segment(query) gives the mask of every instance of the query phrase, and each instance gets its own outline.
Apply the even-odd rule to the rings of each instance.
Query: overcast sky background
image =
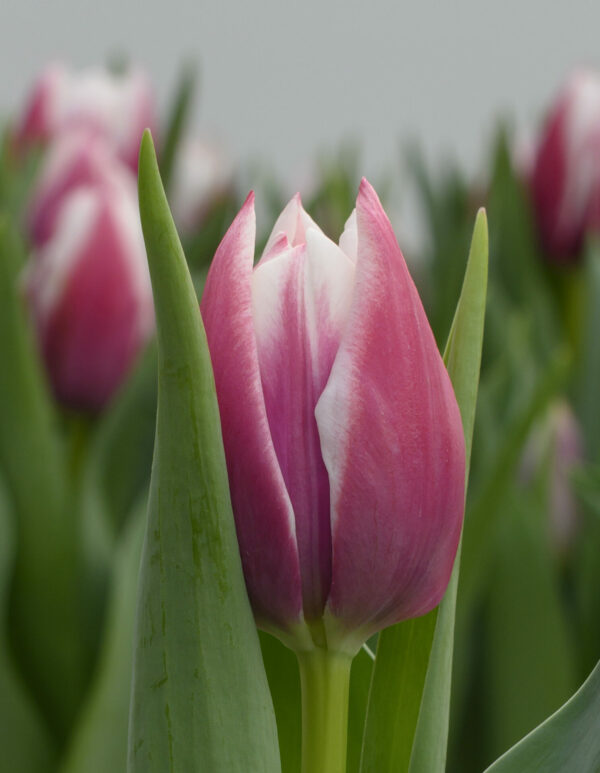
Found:
[[[359,138],[363,150],[361,171],[372,178],[397,167],[400,142],[418,137],[431,163],[453,156],[471,172],[479,170],[497,115],[510,116],[523,131],[531,128],[567,72],[579,62],[600,65],[600,2],[577,0],[561,3],[545,0],[486,2],[479,0],[416,1],[357,0],[244,0],[213,2],[194,0],[127,2],[123,0],[0,0],[0,107],[4,114],[19,107],[36,73],[49,58],[60,58],[77,66],[105,62],[111,53],[124,51],[148,68],[164,107],[183,60],[195,57],[202,67],[201,98],[196,106],[196,125],[222,137],[239,161],[265,160],[295,188],[301,185],[314,152],[333,148],[344,138]]]

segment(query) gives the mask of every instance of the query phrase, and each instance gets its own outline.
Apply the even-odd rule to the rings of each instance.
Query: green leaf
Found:
[[[577,392],[577,409],[586,445],[587,454],[592,461],[600,462],[600,411],[598,411],[598,396],[600,392],[600,351],[598,345],[598,332],[600,328],[600,242],[592,241],[588,246],[585,255],[585,274],[586,300],[584,312],[584,325],[582,347],[582,355],[579,366]]]
[[[127,761],[127,742],[133,647],[134,621],[141,549],[146,519],[147,497],[143,496],[131,515],[115,554],[111,593],[105,620],[104,637],[93,681],[88,696],[81,712],[64,761],[60,769],[61,773],[105,773],[109,771],[125,771]]]
[[[83,644],[77,549],[76,519],[68,498],[64,454],[55,429],[55,418],[18,288],[23,247],[7,220],[0,223],[0,362],[5,364],[0,369],[0,460],[19,523],[15,574],[12,593],[13,645],[19,661],[57,734],[65,736],[83,692],[86,660]]]
[[[259,634],[264,664],[273,701],[277,724],[282,773],[300,773],[301,767],[301,702],[300,681],[297,657],[294,652],[270,634],[260,631]]]
[[[476,220],[463,287],[445,351],[444,357],[454,388],[461,414],[465,438],[467,481],[470,462],[483,339],[488,269],[488,233],[485,212],[481,209]],[[450,582],[439,609],[411,756],[409,773],[444,773],[446,761],[449,721],[454,630],[461,550],[459,546]]]
[[[165,136],[165,140],[160,157],[160,167],[165,189],[169,192],[178,149],[188,121],[196,85],[196,67],[190,64],[182,71],[170,113]]]
[[[359,773],[363,743],[363,739],[370,687],[374,666],[374,654],[365,643],[362,648],[354,658],[351,665],[348,717],[347,773]]]
[[[11,580],[16,542],[16,531],[4,482],[0,478],[0,696],[0,745],[3,770],[21,773],[48,773],[52,770],[56,753],[55,744],[32,699],[22,682],[16,669],[8,646],[7,635],[8,591]]]
[[[163,190],[150,133],[146,132],[142,141],[139,170],[140,209],[154,293],[158,341],[158,411],[148,519],[140,573],[129,742],[129,773],[206,770],[215,773],[280,770],[275,718],[261,656],[258,637],[246,593],[230,501],[229,490],[212,369],[196,296]]]
[[[600,664],[598,664],[586,681],[574,696],[555,713],[489,767],[484,773],[571,773],[596,773],[600,768]]]
[[[454,617],[459,560],[458,555],[449,587],[440,607],[424,617],[404,622],[382,632],[379,639],[370,693],[361,766],[362,773],[402,773],[409,770],[415,773],[433,773],[444,770],[447,742]],[[487,281],[487,225],[485,214],[482,210],[477,217],[462,290],[446,348],[445,361],[451,377],[461,414],[465,436],[467,471],[469,466],[481,355]]]

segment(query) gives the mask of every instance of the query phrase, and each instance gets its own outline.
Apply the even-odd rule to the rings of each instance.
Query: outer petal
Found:
[[[357,202],[358,254],[354,296],[341,347],[316,412],[324,458],[331,482],[333,543],[332,583],[328,609],[343,628],[370,632],[400,620],[425,613],[439,602],[448,582],[459,539],[462,522],[465,472],[464,441],[460,416],[454,394],[418,296],[388,220],[372,187],[363,179]]]
[[[290,246],[285,236],[274,244],[254,271],[253,280],[254,321],[265,404],[274,447],[294,512],[300,564],[304,614],[309,621],[321,618],[329,591],[331,576],[331,541],[329,479],[322,458],[314,410],[331,370],[346,319],[354,272],[352,262],[317,227],[310,227],[301,235],[308,241],[295,247]]]
[[[301,584],[293,512],[275,452],[268,423],[261,382],[253,318],[251,285],[255,234],[254,197],[251,193],[219,246],[208,275],[201,306],[214,371],[233,506],[241,555],[249,596],[257,619],[264,627],[285,629],[302,620]]]

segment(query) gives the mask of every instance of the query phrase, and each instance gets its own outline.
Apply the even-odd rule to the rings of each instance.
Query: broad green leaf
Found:
[[[19,292],[23,247],[14,231],[5,219],[0,224],[0,362],[4,364],[0,369],[0,460],[19,523],[19,530],[12,598],[14,649],[19,661],[56,732],[61,736],[66,733],[83,691],[86,658],[83,649],[79,579],[77,561],[77,531],[74,513],[68,500],[63,450],[55,431],[55,420]]]
[[[484,773],[597,773],[600,768],[600,664],[598,664],[584,684],[566,704],[489,767]]]
[[[182,72],[171,109],[165,134],[165,140],[160,156],[160,167],[165,189],[169,192],[177,154],[190,114],[196,83],[196,67],[190,64]]]
[[[55,744],[36,707],[20,678],[10,653],[7,640],[8,606],[8,590],[11,580],[16,542],[16,530],[4,481],[0,479],[0,697],[0,739],[1,769],[21,773],[49,773],[53,768],[56,753]]]
[[[137,505],[128,521],[114,556],[112,584],[104,629],[105,633],[94,678],[63,762],[60,768],[60,773],[105,773],[109,771],[125,771],[127,762],[127,744],[135,611],[141,549],[145,524],[147,497],[143,495],[141,503]]]
[[[503,522],[498,534],[491,559],[489,594],[485,608],[488,632],[485,662],[486,703],[490,754],[485,762],[489,762],[511,746],[563,704],[577,686],[572,645],[553,555],[549,544],[547,520],[549,516],[547,498],[534,491],[512,490],[503,500]]]
[[[433,773],[444,768],[447,742],[454,617],[459,560],[458,555],[449,587],[439,609],[421,618],[404,622],[380,633],[370,692],[361,766],[362,773],[402,773],[410,769],[414,773]],[[477,217],[463,287],[445,353],[445,361],[452,380],[463,423],[468,471],[480,366],[487,281],[487,225],[485,214],[482,210]]]
[[[275,718],[260,651],[258,636],[246,593],[230,501],[229,490],[212,369],[196,296],[163,190],[150,133],[146,132],[142,141],[139,170],[140,209],[154,294],[158,342],[158,414],[147,526],[140,571],[129,738],[128,770],[132,773],[203,770],[220,773],[280,771]]]

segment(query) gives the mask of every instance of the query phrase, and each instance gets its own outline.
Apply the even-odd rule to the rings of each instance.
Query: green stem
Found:
[[[345,773],[346,765],[349,681],[352,660],[350,656],[320,648],[297,653],[300,671],[302,698],[302,773]]]

